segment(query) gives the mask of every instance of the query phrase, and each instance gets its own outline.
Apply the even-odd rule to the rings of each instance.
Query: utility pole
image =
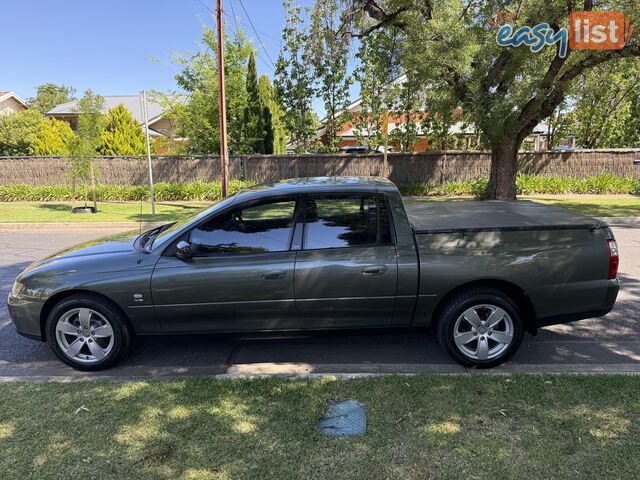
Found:
[[[218,72],[218,92],[219,114],[220,146],[221,172],[221,177],[222,195],[224,199],[228,194],[227,182],[229,175],[227,141],[226,110],[225,85],[224,48],[224,43],[222,0],[217,0],[216,18],[217,24],[217,50]]]

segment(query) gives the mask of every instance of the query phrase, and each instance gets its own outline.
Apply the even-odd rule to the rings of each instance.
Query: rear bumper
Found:
[[[17,297],[13,297],[10,295],[7,300],[8,311],[18,333],[28,338],[37,340],[44,341],[43,333],[41,327],[40,316],[44,302],[27,300]]]
[[[602,308],[591,309],[587,311],[571,313],[553,316],[535,319],[535,327],[538,328],[558,324],[570,323],[571,322],[590,318],[594,318],[606,315],[613,309],[620,287],[619,281],[617,278],[609,281]]]

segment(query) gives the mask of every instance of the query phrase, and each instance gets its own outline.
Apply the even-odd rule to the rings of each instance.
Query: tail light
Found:
[[[608,279],[612,279],[616,278],[618,270],[619,264],[619,255],[618,248],[617,244],[615,240],[608,240],[609,256],[609,260]]]

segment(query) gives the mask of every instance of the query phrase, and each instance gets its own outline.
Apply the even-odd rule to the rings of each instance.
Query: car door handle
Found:
[[[387,265],[375,265],[373,266],[369,266],[362,268],[362,274],[365,275],[369,276],[376,275],[380,275],[385,273],[387,269]]]
[[[282,270],[276,270],[272,271],[266,272],[262,274],[262,278],[271,280],[272,279],[277,279],[284,278],[286,274],[286,271]]]

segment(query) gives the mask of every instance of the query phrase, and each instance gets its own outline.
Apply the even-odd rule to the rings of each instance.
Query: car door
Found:
[[[296,307],[301,328],[331,328],[370,327],[391,325],[396,298],[397,280],[397,261],[396,250],[389,212],[384,197],[373,193],[355,194],[309,195],[304,198],[301,250],[297,254],[294,277]]]
[[[294,329],[298,327],[294,303],[293,280],[295,253],[290,250],[297,199],[290,197],[232,207],[203,222],[173,242],[159,261],[153,273],[151,284],[155,311],[165,332],[232,331]],[[189,259],[177,258],[175,245],[180,240],[188,240],[193,257]]]

